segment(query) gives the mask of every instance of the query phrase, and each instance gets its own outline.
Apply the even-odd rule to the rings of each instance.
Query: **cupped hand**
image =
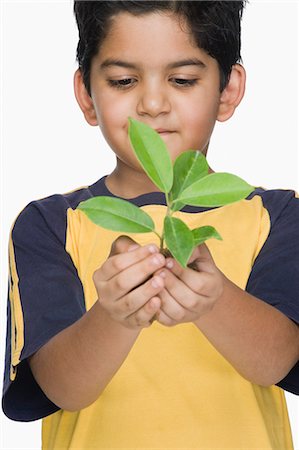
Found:
[[[112,245],[110,254],[108,258],[100,268],[94,272],[93,279],[98,295],[99,302],[112,319],[129,328],[139,328],[148,327],[155,316],[161,305],[161,300],[159,296],[164,287],[164,279],[158,274],[154,275],[158,270],[165,266],[165,259],[155,244],[151,244],[144,246],[140,246],[128,236],[120,236]]]
[[[200,244],[194,251],[189,261],[196,265],[197,271],[190,268],[183,268],[178,262],[171,258],[167,258],[165,268],[155,273],[164,279],[164,287],[159,293],[159,297],[161,301],[161,306],[159,311],[156,315],[157,320],[163,325],[170,326],[186,322],[193,322],[198,319],[203,315],[211,311],[215,304],[220,298],[223,292],[225,277],[215,264],[206,244]]]

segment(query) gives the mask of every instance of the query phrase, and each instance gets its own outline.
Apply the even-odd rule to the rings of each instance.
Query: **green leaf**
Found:
[[[147,125],[131,118],[129,118],[129,136],[132,147],[139,161],[147,175],[162,192],[168,193],[172,187],[173,179],[173,171],[172,162],[165,143],[157,132]]]
[[[155,224],[149,215],[133,204],[125,200],[120,199],[107,196],[97,196],[80,203],[77,208],[85,213],[92,222],[105,228],[115,231],[134,233],[145,233],[154,231]]]
[[[164,233],[165,240],[167,247],[173,256],[183,267],[187,268],[187,263],[192,253],[194,246],[194,242],[193,235],[191,231],[185,223],[181,220],[177,218],[166,216],[164,220]]]
[[[214,207],[221,206],[238,201],[247,197],[255,188],[247,183],[247,182],[235,175],[227,173],[212,173],[194,183],[182,192],[177,200],[179,201],[192,206],[201,206]]]
[[[222,240],[221,236],[214,227],[210,226],[203,226],[192,230],[193,237],[194,241],[194,246],[197,246],[209,239],[214,238],[218,240]]]
[[[208,174],[208,164],[204,155],[200,151],[188,150],[177,157],[174,164],[174,179],[173,186],[171,190],[171,199],[172,201],[178,198],[183,191],[195,182]],[[184,205],[183,203],[176,203],[171,209],[174,211],[181,209]]]

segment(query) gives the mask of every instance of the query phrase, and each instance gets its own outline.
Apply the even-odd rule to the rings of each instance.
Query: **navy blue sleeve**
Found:
[[[65,248],[68,203],[65,197],[57,195],[30,204],[21,212],[12,230],[10,246],[10,299],[8,306],[7,341],[2,406],[4,413],[13,420],[30,421],[46,416],[60,409],[48,399],[36,382],[31,372],[27,359],[58,333],[78,320],[85,312],[85,303],[82,285],[72,260]],[[15,372],[15,379],[10,375]]]
[[[247,285],[246,290],[256,297],[266,302],[279,310],[298,325],[299,323],[299,238],[298,234],[299,222],[299,200],[293,191],[286,191],[279,190],[275,191],[265,191],[262,195],[263,204],[269,213],[270,221],[270,231],[267,239],[254,263]],[[287,376],[277,385],[293,393],[299,395],[299,363],[297,363]]]

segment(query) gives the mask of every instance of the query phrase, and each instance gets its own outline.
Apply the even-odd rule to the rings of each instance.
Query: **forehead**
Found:
[[[135,16],[129,13],[120,13],[113,17],[106,37],[101,45],[98,56],[102,59],[114,57],[121,59],[134,59],[139,61],[151,59],[156,61],[158,65],[167,58],[172,60],[176,58],[182,59],[206,53],[198,48],[191,34],[188,26],[186,22],[183,18],[168,12],[154,12],[139,16]]]

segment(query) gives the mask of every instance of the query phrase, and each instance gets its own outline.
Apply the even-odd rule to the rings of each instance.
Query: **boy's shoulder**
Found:
[[[55,194],[36,200],[31,201],[19,214],[13,226],[13,231],[16,224],[24,230],[24,226],[29,227],[35,222],[41,223],[41,221],[54,224],[54,229],[65,224],[68,209],[76,209],[80,202],[96,196],[114,196],[107,188],[105,182],[106,175],[93,184],[75,189],[69,192],[59,194]],[[247,198],[248,202],[259,196],[262,207],[267,209],[272,226],[280,216],[285,213],[294,214],[299,214],[299,198],[293,190],[256,188]],[[129,200],[137,206],[144,206],[150,204],[165,204],[164,195],[160,192],[148,193]],[[205,208],[187,206],[182,210],[190,213],[203,211]]]
[[[51,208],[55,209],[59,209],[63,208],[66,209],[70,208],[75,210],[80,202],[88,199],[97,195],[108,195],[105,191],[105,176],[92,185],[88,185],[79,187],[67,192],[63,193],[57,193],[38,199],[31,201],[24,209],[31,207],[35,207],[40,208],[45,210]]]
[[[26,245],[32,245],[32,242],[43,244],[47,241],[58,241],[64,245],[66,237],[68,210],[75,210],[80,202],[84,201],[96,195],[106,195],[102,193],[104,182],[102,178],[99,181],[89,186],[80,187],[69,192],[58,194],[57,193],[43,198],[34,200],[29,203],[20,211],[12,225],[11,230],[11,237],[14,244],[22,245],[26,243]]]
[[[17,217],[13,226],[22,222],[29,222],[37,217],[48,221],[50,220],[54,222],[62,220],[64,216],[66,216],[68,209],[76,209],[79,203],[97,195],[107,195],[105,188],[104,177],[93,184],[77,188],[65,193],[57,193],[38,199],[36,199],[27,204],[20,212]]]
[[[269,215],[272,226],[280,218],[285,215],[290,215],[294,214],[299,215],[299,198],[297,194],[294,190],[288,189],[267,189],[259,187],[257,188],[248,196],[248,200],[254,199],[254,197],[259,196],[262,203],[262,206],[266,209]]]

